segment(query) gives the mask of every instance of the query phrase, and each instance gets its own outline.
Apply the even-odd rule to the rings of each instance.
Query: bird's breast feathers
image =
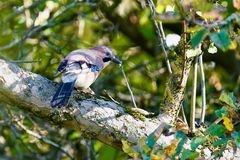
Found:
[[[97,73],[91,72],[86,72],[88,73],[84,73],[78,74],[77,79],[75,85],[75,87],[81,89],[85,89],[89,88],[89,87],[96,79],[98,75]]]
[[[100,70],[95,69],[98,68],[96,65],[92,65],[85,63],[84,63],[78,68],[74,68],[74,69],[70,67],[71,69],[67,70],[69,69],[66,70],[62,77],[62,81],[65,83],[71,81],[76,80],[75,85],[75,87],[81,89],[85,89],[89,88],[90,85],[95,81],[98,76],[100,72]]]

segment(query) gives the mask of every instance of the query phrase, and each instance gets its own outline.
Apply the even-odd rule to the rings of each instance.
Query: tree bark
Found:
[[[157,118],[137,118],[127,113],[124,107],[108,100],[89,95],[75,91],[74,92],[69,104],[67,107],[59,109],[54,109],[50,107],[50,103],[52,96],[55,92],[58,85],[50,80],[34,73],[23,70],[16,65],[0,59],[0,102],[8,105],[17,107],[52,124],[81,131],[84,137],[97,139],[107,144],[116,148],[122,147],[121,140],[126,140],[131,144],[135,144],[142,137],[146,137],[156,129],[160,124],[167,123],[171,123],[173,117],[168,114],[169,109],[165,113],[161,113]],[[171,140],[174,140],[174,135],[167,136],[161,135],[158,142],[165,146],[171,144]],[[224,153],[236,158],[240,155],[239,150],[234,153],[232,149]],[[179,93],[176,100],[180,103],[179,99],[180,93]],[[172,88],[173,87],[170,83],[168,87]],[[171,94],[170,92],[166,94]]]
[[[121,147],[121,140],[125,139],[131,143],[136,143],[139,138],[146,136],[153,132],[161,122],[161,118],[150,118],[139,119],[127,113],[124,107],[108,100],[89,95],[75,91],[67,107],[59,109],[54,109],[50,107],[50,101],[56,90],[58,85],[50,80],[34,73],[23,70],[16,65],[0,59],[0,102],[13,106],[15,106],[45,120],[47,122],[64,127],[79,130],[85,137],[97,139],[107,144],[117,148]]]

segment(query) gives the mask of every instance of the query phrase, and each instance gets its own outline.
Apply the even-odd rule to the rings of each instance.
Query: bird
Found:
[[[115,56],[112,49],[106,46],[96,46],[86,49],[81,49],[75,50],[71,52],[61,61],[59,67],[53,77],[56,77],[62,74],[62,80],[59,87],[56,92],[51,101],[51,108],[59,108],[67,106],[69,99],[74,88],[79,90],[84,91],[88,90],[91,84],[96,80],[100,73],[105,67],[109,65],[111,61],[117,64],[122,64],[121,60]]]

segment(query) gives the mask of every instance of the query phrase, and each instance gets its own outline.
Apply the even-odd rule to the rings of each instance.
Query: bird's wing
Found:
[[[86,54],[90,51],[89,50],[83,49],[79,50],[76,50],[72,52],[62,60],[54,76],[56,77],[57,76],[63,72],[64,72],[67,70],[71,70],[75,69],[79,70],[80,69],[84,72],[89,72],[89,68],[91,72],[94,72],[102,70],[104,65],[99,58],[95,52],[93,53],[95,54]],[[91,53],[93,52],[92,50]]]
[[[68,61],[64,59],[63,62],[62,60],[55,74],[54,75],[55,78],[57,76],[64,71],[66,67],[68,62],[66,62]]]
[[[76,61],[72,62],[68,64],[67,65],[65,68],[65,72],[67,73],[69,72],[79,74],[77,73],[84,72],[98,72],[103,68],[99,65],[93,64],[83,61]]]
[[[70,97],[76,81],[76,76],[75,79],[72,81],[64,83],[61,83],[58,89],[53,97],[51,101],[51,105],[54,109],[56,107],[60,108],[66,106],[68,102]]]

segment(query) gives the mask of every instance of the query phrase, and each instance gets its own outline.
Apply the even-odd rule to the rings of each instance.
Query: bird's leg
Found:
[[[87,94],[90,94],[95,95],[95,93],[90,87],[86,89],[79,88],[75,88],[77,92],[74,93],[83,92]]]
[[[88,88],[81,91],[88,94],[96,95],[95,94],[95,93],[90,87]]]

